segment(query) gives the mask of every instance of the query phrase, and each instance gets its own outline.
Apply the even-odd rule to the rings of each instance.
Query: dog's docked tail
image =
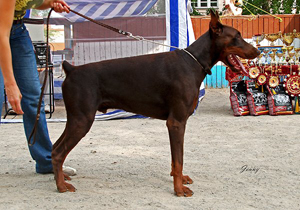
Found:
[[[69,62],[65,61],[63,61],[62,66],[66,74],[69,75],[67,74],[71,72],[69,71],[72,71],[74,69],[74,65],[73,67]]]

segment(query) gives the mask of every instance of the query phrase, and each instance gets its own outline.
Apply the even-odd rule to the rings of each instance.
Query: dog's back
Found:
[[[99,111],[105,112],[106,109],[111,108],[123,109],[127,111],[161,119],[166,119],[168,115],[168,104],[172,103],[173,98],[184,97],[187,88],[195,87],[193,91],[197,93],[198,89],[194,85],[199,79],[191,69],[195,66],[199,68],[196,63],[190,64],[181,56],[184,52],[179,50],[171,52],[148,55],[102,61],[78,66],[73,66],[66,61],[62,64],[67,76],[63,84],[63,96],[67,107],[69,102],[68,98],[72,98],[72,101],[79,101],[83,94],[86,100],[93,101],[92,97],[96,99],[99,103],[97,106]],[[191,65],[191,68],[186,68],[186,65]],[[187,81],[187,83],[182,83],[182,81]],[[72,106],[74,106],[74,102],[71,102]],[[76,94],[80,92],[80,96]]]

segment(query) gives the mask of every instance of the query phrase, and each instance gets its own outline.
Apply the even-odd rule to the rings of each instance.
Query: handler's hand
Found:
[[[60,13],[65,12],[69,13],[70,11],[69,12],[69,7],[67,3],[63,0],[54,0],[51,2],[51,6],[54,10],[56,12]]]
[[[6,86],[5,87],[6,93],[8,100],[11,105],[13,110],[18,114],[24,114],[22,109],[21,106],[21,100],[22,96],[18,87],[16,86],[18,85],[8,85]]]

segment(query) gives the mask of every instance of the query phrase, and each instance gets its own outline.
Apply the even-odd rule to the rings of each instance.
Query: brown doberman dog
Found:
[[[186,123],[197,104],[200,85],[207,74],[211,74],[210,70],[218,61],[222,61],[235,72],[246,71],[237,56],[247,59],[253,59],[261,53],[242,38],[240,32],[233,28],[220,23],[218,14],[211,11],[211,18],[209,30],[191,45],[184,50],[177,50],[169,52],[103,61],[75,67],[66,62],[62,63],[67,76],[62,86],[63,96],[67,113],[67,122],[64,132],[53,146],[52,161],[58,192],[75,191],[74,187],[63,179],[70,179],[62,171],[63,162],[69,153],[86,134],[92,126],[97,110],[105,113],[107,109],[112,108],[122,109],[131,112],[158,119],[165,120],[168,129],[171,147],[172,165],[171,175],[173,176],[174,189],[176,196],[192,196],[193,192],[183,184],[189,184],[193,182],[191,178],[182,174],[183,166],[183,146]]]

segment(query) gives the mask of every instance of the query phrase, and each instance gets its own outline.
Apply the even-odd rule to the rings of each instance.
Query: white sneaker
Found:
[[[62,169],[65,174],[69,176],[73,176],[76,175],[76,169],[73,168],[68,166],[63,166],[63,168]]]
[[[45,112],[46,113],[50,113],[50,105],[48,104],[46,104],[44,108]]]

